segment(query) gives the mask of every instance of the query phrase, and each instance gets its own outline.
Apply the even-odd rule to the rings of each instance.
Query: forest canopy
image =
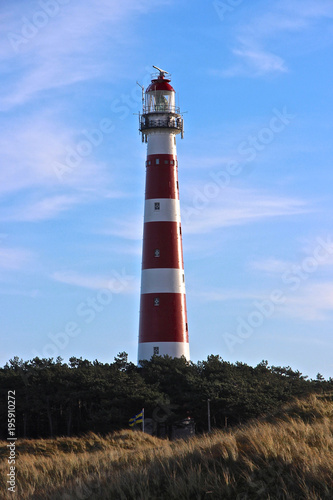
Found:
[[[326,380],[318,373],[317,378],[312,380],[289,367],[269,366],[267,361],[263,361],[255,367],[239,362],[233,364],[223,360],[219,355],[209,355],[206,361],[189,362],[184,358],[153,356],[150,361],[142,361],[139,367],[129,361],[127,353],[123,352],[118,354],[110,364],[73,357],[66,363],[60,358],[41,359],[37,357],[26,362],[16,357],[8,362],[0,371],[1,404],[0,409],[1,421],[0,438],[5,439],[7,435],[7,391],[15,391],[16,409],[16,437],[50,437],[68,435],[78,435],[91,431],[102,434],[128,427],[128,420],[144,407],[146,417],[170,424],[190,418],[195,422],[196,432],[205,432],[207,428],[207,400],[210,400],[211,425],[216,428],[243,423],[250,419],[274,411],[287,401],[313,393],[321,394],[333,391],[333,379]]]

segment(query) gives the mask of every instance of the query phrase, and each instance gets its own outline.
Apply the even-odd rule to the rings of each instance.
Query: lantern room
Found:
[[[145,113],[164,112],[175,112],[175,97],[174,92],[164,91],[159,90],[155,91],[146,92],[145,99]]]
[[[164,74],[160,74],[157,79],[153,79],[151,83],[146,90],[145,94],[145,98],[144,113],[165,112],[176,112],[175,101],[175,91],[169,83],[171,80],[164,78]]]

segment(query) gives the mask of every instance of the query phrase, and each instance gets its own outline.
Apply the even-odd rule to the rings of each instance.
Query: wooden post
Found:
[[[207,404],[208,420],[208,433],[212,432],[211,431],[211,424],[210,407],[210,399],[207,399]]]

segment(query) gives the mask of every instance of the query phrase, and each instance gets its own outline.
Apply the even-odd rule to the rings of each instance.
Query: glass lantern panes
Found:
[[[156,90],[156,91],[147,92],[145,96],[145,113],[158,112],[167,112],[174,111],[175,107],[175,93],[171,91]]]

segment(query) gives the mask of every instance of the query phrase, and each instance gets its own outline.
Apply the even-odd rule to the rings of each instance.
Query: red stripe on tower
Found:
[[[189,360],[189,348],[184,269],[183,259],[181,221],[180,214],[178,176],[178,164],[176,150],[176,135],[180,133],[183,138],[183,118],[175,104],[175,91],[165,77],[166,72],[157,68],[159,72],[145,91],[143,110],[140,120],[140,128],[143,142],[147,143],[146,180],[141,287],[139,338],[138,360],[150,359],[154,354],[176,357],[184,356]]]

